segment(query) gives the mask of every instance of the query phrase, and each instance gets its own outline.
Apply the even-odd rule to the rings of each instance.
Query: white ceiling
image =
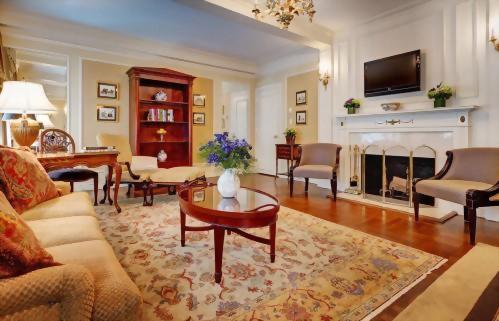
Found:
[[[257,28],[251,18],[243,16],[239,19],[223,13],[224,9],[207,11],[196,5],[200,0],[52,0],[48,1],[32,0],[0,0],[0,4],[5,4],[20,10],[57,19],[123,34],[200,50],[232,57],[258,64],[297,52],[314,54],[318,51],[279,33],[266,32],[264,28]],[[314,22],[335,31],[360,23],[382,14],[408,5],[428,0],[315,0],[317,14]],[[253,3],[255,0],[243,0]],[[233,0],[236,3],[242,0]]]

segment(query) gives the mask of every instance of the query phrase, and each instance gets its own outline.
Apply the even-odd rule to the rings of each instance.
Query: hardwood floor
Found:
[[[413,247],[448,259],[447,263],[437,270],[432,272],[428,277],[404,295],[374,319],[380,321],[392,320],[396,316],[446,270],[471,249],[462,216],[455,217],[443,224],[423,221],[415,222],[412,217],[404,213],[359,204],[339,199],[335,202],[325,197],[329,191],[311,184],[307,195],[304,191],[304,183],[295,181],[294,195],[290,199],[287,179],[275,179],[269,176],[255,174],[242,177],[241,185],[256,188],[275,195],[279,198],[281,205],[313,215],[317,217],[362,231],[377,236]],[[499,246],[499,223],[479,219],[477,223],[477,242],[487,243],[492,245]]]

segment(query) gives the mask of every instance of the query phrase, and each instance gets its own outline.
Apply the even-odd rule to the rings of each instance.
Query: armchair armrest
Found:
[[[499,201],[491,201],[490,199],[494,196],[499,193],[499,180],[496,184],[489,188],[484,190],[475,190],[473,189],[467,190],[466,195],[467,200],[472,201],[470,202],[477,203],[473,205],[478,205],[482,206],[487,205],[491,205],[495,204],[499,205]]]
[[[443,178],[448,172],[451,167],[453,159],[453,155],[452,151],[447,151],[446,153],[447,157],[446,162],[443,167],[438,173],[431,177],[427,178],[418,178],[413,180],[413,191],[416,192],[416,184],[421,181],[424,180],[439,180]]]
[[[63,265],[36,270],[21,276],[0,280],[0,319],[6,316],[18,313],[27,312],[32,309],[42,306],[50,307],[55,303],[60,303],[60,316],[61,320],[71,320],[82,321],[91,319],[94,300],[94,280],[90,272],[82,266],[76,265]]]
[[[132,170],[142,170],[157,169],[158,167],[158,161],[156,157],[148,156],[132,156],[131,166]]]
[[[302,153],[302,147],[300,146],[297,147],[298,153],[298,158],[296,159],[296,163],[290,167],[289,171],[290,171],[291,174],[295,168],[300,166],[301,159]],[[293,153],[293,150],[291,150],[291,153]]]

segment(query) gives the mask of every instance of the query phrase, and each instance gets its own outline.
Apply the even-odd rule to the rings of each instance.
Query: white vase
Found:
[[[234,198],[237,194],[237,193],[240,188],[240,182],[239,178],[235,169],[225,169],[221,176],[220,176],[218,180],[217,187],[219,192],[223,198]]]
[[[160,151],[157,156],[158,161],[162,162],[166,161],[167,157],[167,155],[165,151],[164,150],[160,150]]]

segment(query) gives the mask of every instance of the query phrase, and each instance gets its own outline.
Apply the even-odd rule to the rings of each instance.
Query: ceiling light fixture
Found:
[[[255,0],[255,4],[254,8],[252,12],[257,20],[267,15],[275,17],[281,28],[287,30],[295,16],[308,15],[310,23],[311,23],[316,12],[314,8],[313,0],[265,0],[265,8],[263,11],[259,9],[258,0]]]

